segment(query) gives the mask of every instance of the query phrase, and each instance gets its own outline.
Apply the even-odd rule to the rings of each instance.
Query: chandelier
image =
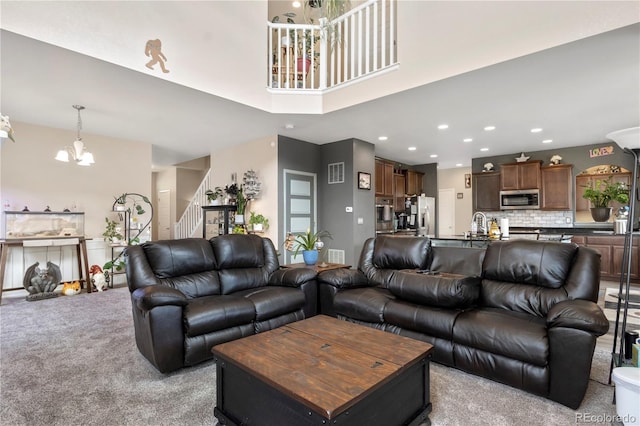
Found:
[[[67,146],[63,149],[59,150],[55,158],[57,161],[69,162],[69,158],[72,158],[78,165],[85,166],[89,166],[95,163],[93,156],[90,152],[86,151],[84,144],[80,136],[80,132],[82,125],[80,111],[86,108],[80,105],[73,105],[73,108],[77,110],[78,117],[77,126],[77,137],[72,146]]]

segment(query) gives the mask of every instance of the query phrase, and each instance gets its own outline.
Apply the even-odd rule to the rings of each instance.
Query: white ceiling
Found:
[[[0,3],[1,68],[0,110],[14,121],[75,130],[76,112],[71,105],[83,104],[83,135],[96,134],[153,144],[155,166],[169,165],[210,154],[214,149],[279,134],[319,144],[355,137],[376,144],[376,155],[409,164],[437,163],[444,169],[460,163],[469,167],[472,158],[608,142],[605,135],[612,131],[640,125],[640,23],[640,2],[606,2],[620,6],[623,12],[605,16],[594,13],[594,2],[559,2],[574,7],[585,4],[584,15],[560,16],[549,24],[518,28],[533,18],[528,7],[554,7],[553,2],[471,2],[472,7],[512,4],[506,14],[512,18],[508,46],[514,46],[509,59],[483,53],[482,44],[470,51],[474,34],[449,15],[440,24],[459,36],[448,38],[441,27],[438,42],[422,37],[420,22],[411,22],[413,29],[398,30],[399,45],[403,34],[415,34],[416,42],[446,52],[441,61],[401,60],[398,74],[378,78],[345,91],[353,106],[337,107],[323,114],[274,113],[268,110],[269,95],[264,86],[264,73],[231,68],[229,61],[235,54],[180,52],[193,63],[193,74],[180,73],[174,52],[167,64],[172,74],[156,75],[146,70],[132,69],[130,62],[140,58],[117,57],[115,46],[133,36],[132,15],[121,12],[134,4],[138,14],[151,5],[157,15],[177,21],[161,28],[162,40],[175,36],[188,41],[190,33],[204,41],[211,37],[211,26],[223,27],[240,22],[231,14],[250,7],[251,14],[242,17],[266,22],[267,5],[249,2],[224,2],[227,19],[202,19],[202,10],[189,10],[185,4],[220,8],[220,2],[15,2],[4,0]],[[257,68],[263,69],[262,41],[245,48],[248,41],[239,36],[239,40],[221,43],[244,57],[261,56]],[[562,45],[557,37],[547,44],[556,46],[531,54],[534,45],[518,45],[519,36],[535,41],[563,31],[562,24],[568,28]],[[104,19],[97,25],[90,5],[107,4],[123,18]],[[476,35],[496,38],[496,47],[505,42],[505,34],[493,34],[493,26],[477,22]],[[233,85],[228,73],[243,80],[247,84]],[[402,77],[405,89],[396,94],[398,78]],[[416,75],[433,83],[416,85]],[[483,132],[484,125],[496,125],[494,132]],[[57,10],[67,19],[50,19]],[[443,132],[436,128],[442,122],[451,126]],[[531,134],[532,127],[543,127],[543,133]],[[435,1],[441,12],[450,5]],[[416,71],[416,62],[422,62],[425,72]],[[387,142],[378,142],[379,135],[390,136]],[[213,56],[217,66],[205,66]],[[460,32],[466,33],[466,43],[461,43]],[[552,144],[542,145],[542,139],[553,139]],[[405,14],[414,2],[403,4]],[[472,143],[462,143],[464,137],[474,138]],[[452,2],[451,7],[461,8],[461,2]],[[243,104],[229,99],[248,99]],[[289,122],[296,126],[292,129],[284,129]],[[375,94],[375,84],[384,96]],[[456,61],[457,67],[444,67]]]

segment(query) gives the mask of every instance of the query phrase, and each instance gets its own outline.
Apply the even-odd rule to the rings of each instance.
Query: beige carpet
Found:
[[[23,298],[4,297],[0,311],[0,425],[211,425],[217,423],[212,415],[215,402],[215,364],[209,362],[168,375],[160,374],[139,354],[135,345],[127,288],[117,288],[103,292],[26,303]],[[608,385],[609,349],[598,349],[595,357],[587,396],[578,411],[516,389],[439,365],[433,365],[431,386],[433,411],[430,417],[433,425],[575,425],[577,417],[586,413],[611,417],[615,412],[612,387]]]

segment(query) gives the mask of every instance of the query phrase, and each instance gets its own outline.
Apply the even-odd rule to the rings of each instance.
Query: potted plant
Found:
[[[116,244],[122,243],[124,237],[120,231],[119,223],[106,217],[105,218],[106,226],[104,231],[102,235],[106,238],[107,241],[111,243]]]
[[[235,204],[235,199],[236,201],[238,191],[239,189],[237,183],[233,183],[233,184],[225,186],[224,191],[227,195],[229,199],[230,200],[224,204]]]
[[[624,204],[629,203],[629,190],[625,184],[621,182],[613,182],[611,177],[604,180],[596,179],[594,186],[587,186],[583,194],[583,198],[588,199],[591,203],[591,215],[596,222],[604,222],[608,220],[612,211],[611,202],[617,202]]]
[[[236,197],[236,206],[237,206],[235,218],[235,224],[244,224],[244,215],[246,207],[247,200],[244,195],[241,187],[237,192]]]
[[[313,265],[317,262],[318,256],[318,250],[322,248],[324,244],[321,240],[322,237],[332,238],[330,233],[325,230],[312,234],[309,228],[305,233],[296,235],[290,233],[285,242],[285,248],[290,251],[293,251],[293,255],[297,256],[301,249],[302,251],[304,263],[308,265]]]
[[[253,210],[250,214],[249,223],[251,225],[254,232],[261,232],[267,229],[269,225],[269,220],[261,214],[256,214]]]
[[[208,189],[205,193],[205,194],[210,205],[217,205],[221,204],[222,199],[224,195],[222,188],[216,186],[214,190]]]

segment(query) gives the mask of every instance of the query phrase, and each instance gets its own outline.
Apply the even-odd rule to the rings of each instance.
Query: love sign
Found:
[[[589,152],[590,158],[599,157],[608,155],[612,155],[614,151],[614,147],[612,146],[606,146],[608,147],[594,148],[589,150]]]

